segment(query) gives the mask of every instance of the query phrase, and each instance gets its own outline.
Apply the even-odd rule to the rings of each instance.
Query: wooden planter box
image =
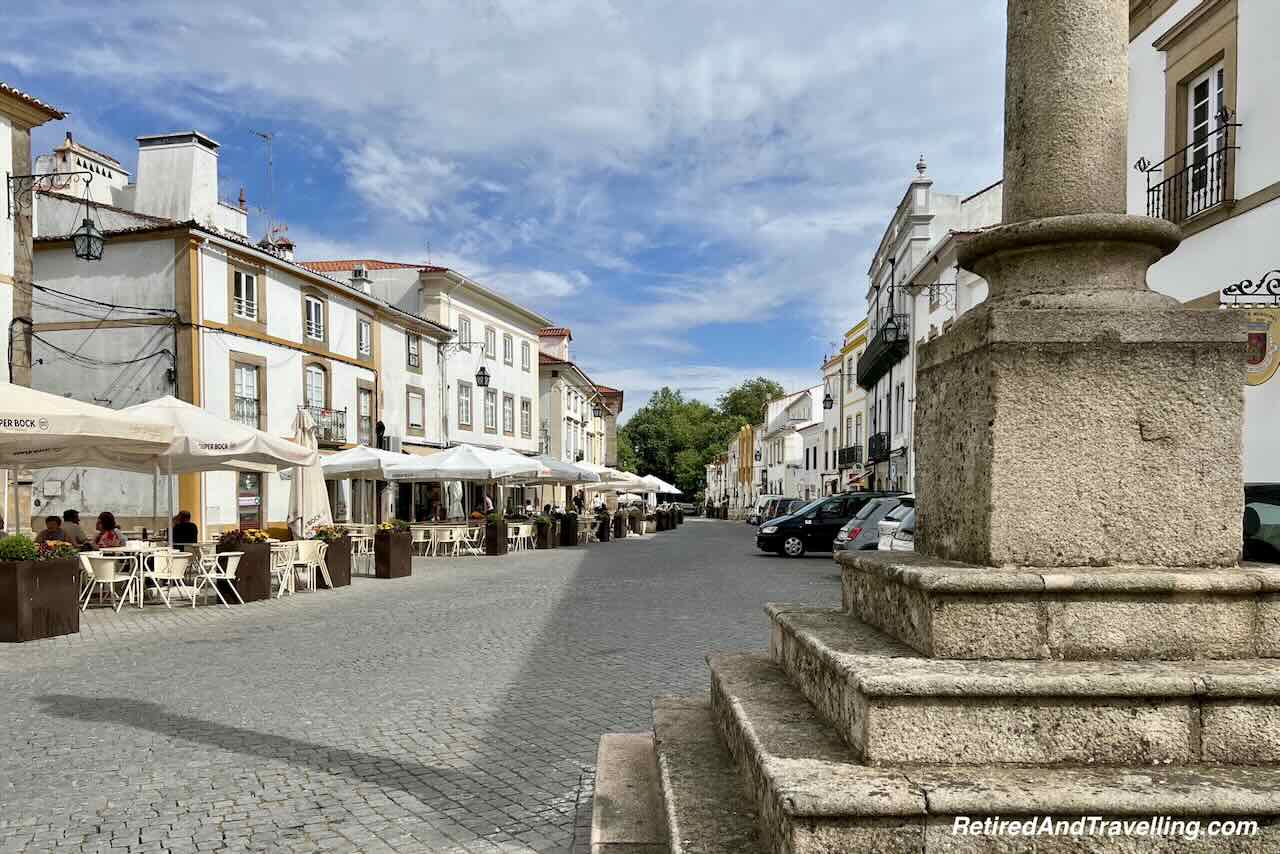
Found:
[[[244,552],[236,568],[235,589],[245,603],[271,599],[272,584],[270,568],[270,554],[271,548],[269,543],[243,543],[238,545],[217,546],[217,552]],[[218,582],[219,588],[227,602],[235,602],[235,596],[225,582]]]
[[[375,577],[386,579],[408,577],[412,571],[412,537],[409,531],[399,532],[377,530],[374,537]]]
[[[611,517],[607,514],[596,515],[594,523],[596,525],[597,539],[601,542],[607,542],[611,539],[612,527]]]
[[[676,526],[682,525],[684,522],[684,512],[682,508],[677,507],[674,511],[675,515],[675,520]]]
[[[345,534],[329,544],[324,561],[329,573],[334,588],[351,585],[351,553],[352,545],[349,537]],[[323,589],[329,589],[322,574],[317,574],[316,581],[317,587]]]
[[[556,547],[556,532],[554,522],[546,522],[548,523],[535,522],[536,540],[536,549],[545,550],[551,549]]]
[[[628,531],[628,518],[626,513],[618,513],[614,515],[612,524],[613,532],[614,539],[626,538]]]
[[[485,521],[485,554],[491,556],[499,556],[508,554],[508,526],[505,520],[495,522]]]
[[[560,523],[560,540],[559,545],[562,547],[575,547],[579,545],[578,516],[576,513],[567,513],[563,517]]]
[[[81,568],[78,558],[49,561],[0,561],[0,642],[14,643],[78,633],[80,612],[78,599]]]
[[[643,517],[637,512],[628,513],[628,523],[630,532],[638,535],[642,533]]]

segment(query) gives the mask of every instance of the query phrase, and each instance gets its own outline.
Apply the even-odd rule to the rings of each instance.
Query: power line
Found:
[[[111,303],[98,300],[67,292],[32,282],[30,286],[34,289],[66,298],[115,310],[126,310],[145,313],[151,315],[177,315],[177,310],[157,307],[145,307]]]

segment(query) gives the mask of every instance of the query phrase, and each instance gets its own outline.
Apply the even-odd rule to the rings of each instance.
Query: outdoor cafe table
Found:
[[[143,607],[144,590],[145,586],[143,575],[144,568],[143,561],[145,557],[168,552],[167,549],[154,548],[149,545],[145,548],[110,547],[95,550],[103,557],[125,563],[132,563],[139,581],[134,587],[136,602],[139,608]]]

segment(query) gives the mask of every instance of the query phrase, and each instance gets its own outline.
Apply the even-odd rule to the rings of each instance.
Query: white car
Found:
[[[892,539],[902,520],[910,513],[914,511],[915,503],[914,493],[899,497],[900,504],[890,512],[878,523],[879,541],[877,546],[878,550],[888,551],[893,550]]]
[[[903,517],[891,536],[890,551],[914,551],[914,541],[916,514],[914,507]]]

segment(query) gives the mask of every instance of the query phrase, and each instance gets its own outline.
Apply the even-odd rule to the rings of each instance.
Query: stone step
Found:
[[[944,561],[906,552],[846,552],[836,556],[842,568],[843,609],[931,658],[966,659],[1163,660],[1280,658],[1280,565],[1253,564],[1213,569],[1100,567],[999,569]]]
[[[750,801],[716,727],[706,698],[660,697],[654,701],[654,735],[671,852],[675,854],[752,854],[763,851]]]
[[[591,854],[668,854],[665,815],[652,733],[618,733],[602,735],[599,743],[596,765],[596,779],[592,807]]]
[[[1226,661],[963,661],[928,659],[844,612],[789,605],[771,605],[766,608],[772,622],[771,655],[820,714],[869,766],[913,763],[1073,765],[1260,764],[1280,762],[1280,743],[1270,736],[1280,724],[1280,660]]]
[[[711,656],[713,715],[759,810],[770,851],[780,854],[822,854],[863,851],[879,854],[977,854],[1031,850],[1021,838],[1004,835],[965,835],[954,832],[959,823],[1018,818],[1069,823],[1083,819],[1140,821],[1155,816],[1181,821],[1237,818],[1259,822],[1257,836],[1200,838],[1195,851],[1240,854],[1280,851],[1280,800],[1275,797],[1280,771],[1270,767],[1189,766],[1161,768],[1111,768],[915,765],[871,767],[860,762],[767,654]],[[1160,852],[1190,850],[1182,840],[1079,838],[1063,835],[1037,838],[1033,849],[1040,854],[1093,851]]]

